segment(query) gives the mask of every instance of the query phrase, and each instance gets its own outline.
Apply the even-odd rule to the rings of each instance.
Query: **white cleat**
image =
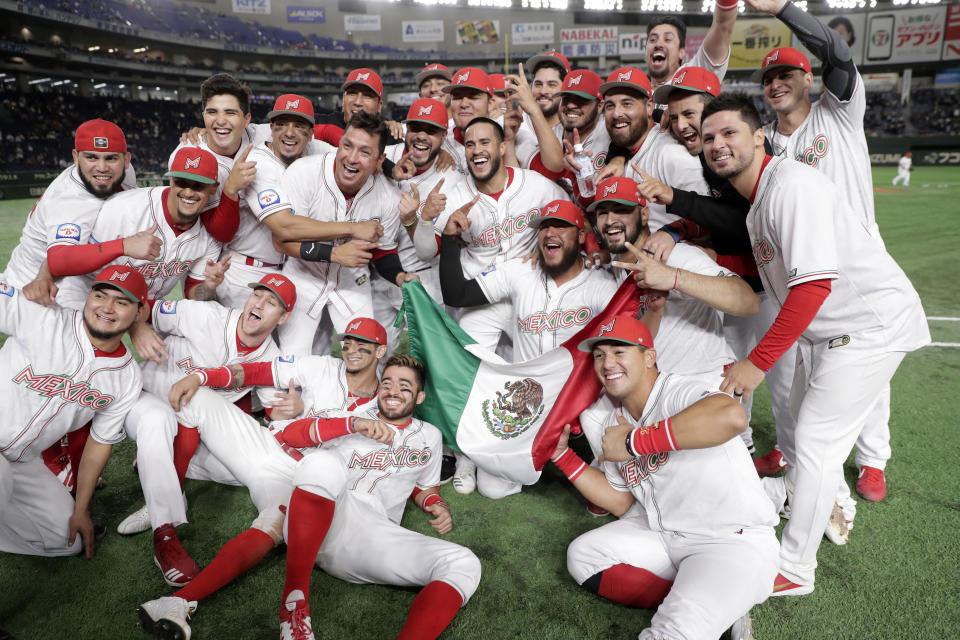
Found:
[[[756,640],[753,634],[752,621],[749,610],[746,614],[736,620],[726,632],[721,636],[721,640]]]
[[[847,520],[841,507],[835,503],[825,530],[824,534],[830,541],[839,546],[847,544],[852,523]]]
[[[458,456],[456,470],[453,479],[454,490],[461,494],[471,494],[476,488],[477,481],[476,478],[476,464],[464,456]]]
[[[122,535],[135,535],[152,529],[150,517],[146,504],[139,509],[128,516],[118,525],[117,532]]]
[[[191,614],[196,610],[197,602],[177,597],[161,597],[161,598],[144,603],[137,608],[140,624],[145,631],[165,640],[191,640],[191,630],[187,622]]]

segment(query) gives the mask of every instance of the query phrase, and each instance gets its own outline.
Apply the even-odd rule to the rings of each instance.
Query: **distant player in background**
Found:
[[[903,182],[903,186],[908,187],[910,186],[910,173],[913,169],[912,164],[912,153],[908,151],[898,160],[897,176],[893,179],[892,183],[895,187],[901,180]]]

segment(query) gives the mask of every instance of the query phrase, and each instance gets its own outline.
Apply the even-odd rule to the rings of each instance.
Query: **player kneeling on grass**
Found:
[[[400,638],[436,638],[476,589],[480,575],[480,562],[467,548],[403,529],[399,524],[408,496],[433,518],[431,525],[442,535],[452,528],[450,510],[437,493],[441,458],[441,435],[433,425],[412,418],[413,410],[423,399],[423,366],[408,356],[394,355],[386,361],[377,399],[352,412],[335,412],[291,422],[282,430],[265,430],[231,410],[210,414],[210,390],[200,389],[180,412],[187,420],[205,414],[209,426],[228,435],[240,451],[237,478],[248,487],[260,513],[253,527],[227,544],[209,566],[189,586],[170,597],[147,602],[138,611],[144,628],[162,638],[190,638],[187,618],[201,599],[257,563],[283,536],[287,543],[287,576],[280,613],[282,639],[312,639],[308,601],[310,577],[314,562],[332,575],[351,582],[425,586],[417,596]],[[304,457],[302,450],[321,447]],[[284,523],[283,506],[289,520]]]
[[[746,428],[746,416],[739,403],[728,395],[713,391],[699,378],[658,372],[652,336],[644,323],[627,316],[617,316],[578,347],[593,354],[595,371],[608,395],[620,405],[608,415],[603,440],[603,471],[588,467],[567,445],[567,426],[552,459],[587,499],[621,518],[576,538],[567,551],[568,570],[579,584],[603,597],[628,606],[657,609],[649,626],[639,638],[717,638],[734,623],[745,623],[751,606],[764,601],[771,594],[771,581],[777,574],[779,547],[772,527],[778,519],[761,485],[744,443],[737,435]]]

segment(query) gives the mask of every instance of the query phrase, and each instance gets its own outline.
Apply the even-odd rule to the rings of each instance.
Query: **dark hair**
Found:
[[[760,116],[752,100],[747,94],[740,92],[723,92],[706,105],[701,117],[701,125],[709,116],[722,111],[735,111],[739,113],[741,119],[750,126],[750,131],[755,131],[761,127]]]
[[[476,124],[485,123],[492,125],[499,143],[505,141],[505,134],[502,126],[494,120],[486,117],[476,117],[469,122],[464,128],[463,133],[465,136],[468,129]]]
[[[700,91],[692,91],[681,89],[675,89],[669,94],[668,103],[676,99],[683,99],[693,95],[699,96],[700,100],[703,105],[707,105],[714,100],[714,96],[706,92]]]
[[[236,97],[243,115],[250,114],[250,101],[252,93],[248,86],[240,82],[228,74],[221,73],[208,77],[201,85],[201,102],[204,108],[211,97],[218,95],[231,95]]]
[[[846,41],[848,45],[852,45],[855,41],[855,36],[853,24],[846,16],[837,16],[828,22],[828,28],[834,29],[839,25],[844,26],[849,35],[849,41]]]
[[[347,128],[359,129],[370,135],[379,137],[379,154],[383,155],[389,134],[389,131],[383,118],[378,114],[371,114],[361,110],[355,113],[347,122]]]
[[[424,390],[425,368],[421,362],[409,355],[399,354],[394,353],[386,360],[383,367],[384,372],[390,367],[395,366],[408,368],[414,371],[418,386],[418,390]]]
[[[559,77],[562,81],[568,72],[559,60],[556,61],[552,60],[543,60],[538,62],[531,71],[531,72],[534,77],[539,69],[545,67],[550,67],[555,69],[559,72]]]
[[[653,17],[647,26],[646,31],[648,38],[651,31],[655,26],[664,25],[673,26],[677,30],[679,38],[679,44],[680,48],[684,48],[685,44],[686,30],[686,25],[682,20],[675,16],[671,15],[661,15]]]

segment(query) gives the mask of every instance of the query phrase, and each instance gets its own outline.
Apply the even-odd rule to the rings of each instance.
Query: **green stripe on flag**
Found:
[[[424,363],[427,369],[426,384],[426,399],[416,410],[417,417],[433,424],[441,431],[446,445],[459,452],[456,442],[457,427],[469,397],[481,361],[463,347],[477,342],[461,329],[427,293],[420,282],[413,281],[402,284],[403,303],[397,318],[397,325],[401,326],[405,316],[408,331],[411,356]]]

